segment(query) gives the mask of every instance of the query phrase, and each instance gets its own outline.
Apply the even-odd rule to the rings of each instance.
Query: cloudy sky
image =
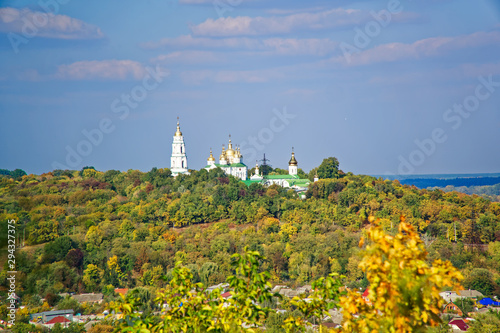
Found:
[[[240,144],[245,163],[251,166],[265,153],[274,167],[286,168],[293,146],[300,166],[307,172],[329,156],[337,156],[344,171],[369,174],[483,173],[500,171],[500,7],[497,1],[441,0],[328,1],[262,0],[86,0],[3,0],[0,6],[0,168],[21,168],[30,173],[41,173],[56,169],[79,169],[89,164],[100,170],[149,170],[153,167],[169,167],[172,140],[178,115],[186,142],[189,167],[198,170],[205,165],[211,146],[217,156],[230,133],[235,144]]]

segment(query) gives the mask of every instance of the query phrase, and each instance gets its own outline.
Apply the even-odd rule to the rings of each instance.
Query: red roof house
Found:
[[[220,295],[222,296],[222,297],[226,299],[227,298],[231,297],[231,293],[230,292],[226,292]]]
[[[368,297],[369,293],[369,289],[367,288],[362,295],[362,297],[368,305],[371,305],[371,303]]]
[[[115,288],[114,291],[115,292],[121,295],[125,296],[127,293],[129,289],[127,288]]]
[[[450,302],[445,306],[444,311],[446,313],[452,313],[460,315],[458,316],[463,316],[463,312],[462,311],[455,303],[451,302]]]
[[[63,316],[58,316],[51,319],[51,320],[44,324],[48,324],[65,323],[71,323],[71,321],[65,317]]]
[[[469,327],[468,325],[463,319],[459,318],[455,318],[449,322],[449,325],[453,327],[453,325],[457,327],[462,331],[467,331]]]

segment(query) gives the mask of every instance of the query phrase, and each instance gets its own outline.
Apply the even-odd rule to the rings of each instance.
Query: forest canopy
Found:
[[[89,166],[79,171],[58,170],[40,175],[0,176],[0,225],[5,228],[8,220],[16,220],[17,235],[26,246],[16,254],[18,293],[23,302],[41,305],[36,300],[67,292],[101,292],[111,296],[114,288],[141,288],[148,296],[171,281],[176,262],[182,261],[193,275],[193,282],[209,286],[224,282],[233,272],[231,255],[243,252],[245,247],[266,257],[259,267],[260,272],[269,272],[272,284],[285,284],[293,287],[313,282],[334,273],[345,275],[344,283],[351,288],[365,288],[369,285],[366,273],[360,268],[361,258],[358,243],[366,232],[370,216],[380,221],[380,228],[390,235],[396,235],[402,215],[421,238],[428,252],[428,263],[436,259],[449,260],[464,276],[463,287],[481,291],[485,295],[500,295],[500,204],[476,195],[423,189],[380,178],[341,172],[338,168],[338,161],[328,159],[314,171],[321,177],[303,193],[274,185],[267,187],[257,183],[248,186],[219,169],[194,171],[189,175],[172,176],[170,170],[154,168],[148,172],[111,170],[103,172]],[[1,281],[6,281],[4,268]]]

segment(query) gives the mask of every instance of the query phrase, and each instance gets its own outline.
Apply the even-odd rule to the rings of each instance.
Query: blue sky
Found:
[[[240,144],[245,163],[252,167],[264,152],[274,167],[286,168],[293,145],[300,168],[308,171],[329,156],[338,157],[342,170],[366,174],[480,173],[500,171],[500,7],[496,1],[406,0],[372,1],[156,0],[111,0],[107,1],[45,0],[36,1],[10,0],[0,2],[0,168],[12,169],[19,168],[38,174],[57,168],[79,169],[89,164],[100,170],[149,170],[153,167],[169,167],[172,140],[178,115],[185,139],[190,169],[201,169],[205,164],[211,146],[216,157],[231,133],[234,144]]]

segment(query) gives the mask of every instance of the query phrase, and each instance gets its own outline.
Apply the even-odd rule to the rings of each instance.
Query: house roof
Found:
[[[230,292],[226,292],[220,295],[224,298],[227,298],[231,296],[231,293]]]
[[[299,179],[298,176],[294,175],[289,175],[290,174],[286,175],[266,175],[265,174],[264,179]]]
[[[71,321],[65,317],[63,316],[58,316],[51,319],[51,320],[46,323],[47,324],[64,323],[70,323]]]
[[[455,303],[451,301],[447,303],[446,306],[447,307],[449,306],[447,305],[453,304],[456,308],[460,309],[460,307]]]
[[[460,290],[458,293],[459,296],[470,298],[483,297],[483,295],[481,292],[474,290],[470,290],[471,289],[467,290]]]
[[[465,322],[464,320],[460,318],[458,318],[451,320],[449,323],[449,325],[456,325],[460,330],[465,331],[470,327]]]
[[[369,289],[367,288],[362,295],[362,297],[368,297],[369,291]]]
[[[289,186],[298,185],[296,186],[304,185],[306,186],[310,184],[310,180],[306,179],[298,179],[294,180],[290,180],[287,182],[291,185]]]
[[[479,301],[480,304],[483,305],[489,305],[500,306],[500,302],[497,302],[492,299],[488,297],[489,298],[484,298]]]
[[[242,181],[245,185],[249,186],[254,183],[260,183],[263,181],[261,180],[249,180],[251,179]]]
[[[103,294],[101,293],[95,293],[97,294],[91,293],[93,294],[87,294],[73,295],[72,297],[78,301],[79,303],[88,302],[97,302],[102,301],[103,298]]]
[[[129,289],[127,288],[115,288],[114,291],[115,292],[117,293],[125,296],[127,293]]]

